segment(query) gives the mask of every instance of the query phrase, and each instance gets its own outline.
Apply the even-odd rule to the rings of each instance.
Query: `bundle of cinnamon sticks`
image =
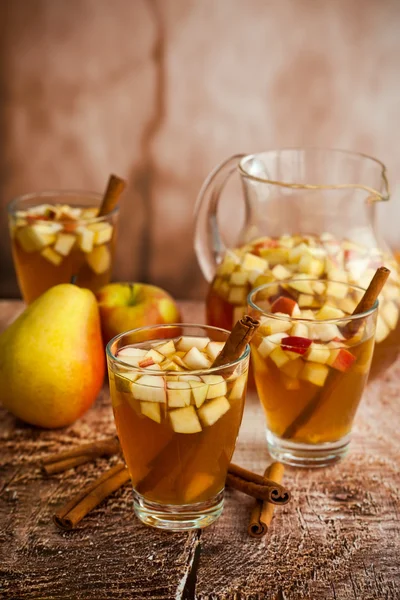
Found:
[[[280,463],[273,463],[265,470],[264,477],[231,463],[227,474],[226,485],[256,499],[256,502],[251,515],[248,531],[252,537],[261,537],[266,534],[272,518],[275,505],[285,505],[290,499],[290,492],[281,485],[284,468]],[[127,469],[123,462],[119,462],[114,466],[110,468],[62,507],[58,509],[53,518],[56,525],[63,530],[70,530],[76,527],[85,516],[111,494],[128,483],[130,477]],[[75,449],[49,456],[42,461],[41,468],[46,475],[53,475],[84,464],[102,456],[110,457],[122,453],[117,437],[112,437],[82,445]]]

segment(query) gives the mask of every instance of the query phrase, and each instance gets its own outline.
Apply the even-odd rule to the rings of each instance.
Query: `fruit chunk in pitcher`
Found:
[[[234,371],[207,371],[223,347],[225,342],[211,341],[208,337],[183,337],[121,348],[116,356],[128,366],[118,365],[118,371],[109,370],[110,388],[117,430],[134,488],[148,500],[164,504],[181,505],[206,501],[216,495],[223,489],[228,467],[233,451],[242,416],[247,378],[247,365],[238,365]]]
[[[332,296],[342,301],[341,305],[347,313],[351,313],[355,306],[347,299],[339,297],[345,292],[334,282],[345,282],[367,288],[377,268],[382,265],[387,266],[391,271],[391,275],[381,294],[378,320],[376,330],[376,344],[370,375],[375,376],[392,364],[400,350],[400,276],[399,265],[380,249],[364,247],[349,240],[339,240],[329,233],[318,235],[284,235],[278,238],[262,237],[236,250],[228,250],[222,262],[218,268],[207,297],[207,322],[211,325],[231,329],[233,324],[243,315],[246,309],[246,298],[251,289],[263,284],[282,281],[295,275],[305,279],[315,278],[330,281],[329,292]],[[297,288],[299,292],[298,304],[300,308],[306,306],[313,291],[307,283],[298,281]]]
[[[374,347],[374,325],[372,317],[360,321],[350,333],[347,317],[350,311],[345,309],[358,303],[360,293],[350,293],[348,284],[341,284],[336,287],[333,296],[330,282],[304,281],[310,289],[298,289],[298,281],[277,285],[277,293],[268,292],[269,286],[263,289],[262,308],[270,314],[261,318],[261,324],[251,344],[252,348],[253,370],[258,393],[265,412],[268,429],[279,438],[307,444],[318,444],[340,440],[350,432],[354,416],[367,380]],[[310,405],[316,407],[306,419],[299,418]],[[303,300],[306,294],[309,300]]]
[[[10,217],[10,227],[14,260],[21,290],[26,301],[31,302],[43,292],[54,285],[65,282],[69,282],[75,274],[78,286],[88,288],[94,291],[110,281],[112,256],[115,240],[115,233],[111,218],[97,219],[98,207],[84,208],[58,204],[42,204],[26,210],[19,210]]]

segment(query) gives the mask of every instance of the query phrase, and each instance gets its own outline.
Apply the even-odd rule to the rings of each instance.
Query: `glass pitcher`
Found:
[[[391,270],[391,275],[381,295],[376,334],[376,345],[371,373],[374,377],[394,361],[400,349],[400,276],[398,264],[376,231],[375,224],[376,203],[389,200],[389,188],[384,164],[369,156],[340,150],[311,148],[274,150],[250,155],[235,155],[220,164],[206,179],[199,194],[196,207],[195,251],[204,276],[210,283],[206,304],[208,324],[229,329],[245,311],[247,294],[251,289],[263,284],[286,279],[295,275],[305,279],[312,277],[330,281],[331,296],[337,308],[348,315],[355,309],[344,298],[340,298],[340,286],[335,290],[334,282],[346,282],[366,288],[378,266],[385,265]],[[217,218],[218,203],[227,180],[235,172],[239,173],[242,184],[245,207],[245,221],[235,249],[227,248],[219,229]],[[312,298],[304,285],[304,291],[298,299],[301,311],[307,311]]]

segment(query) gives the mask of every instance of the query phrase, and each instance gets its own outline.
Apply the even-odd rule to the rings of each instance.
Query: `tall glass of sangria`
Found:
[[[98,216],[102,195],[88,192],[61,191],[28,194],[17,198],[9,204],[9,225],[14,263],[20,288],[25,302],[30,303],[49,288],[57,284],[70,282],[73,277],[77,285],[88,288],[95,292],[110,281],[113,257],[116,240],[116,231],[118,215],[118,207],[105,216]]]
[[[352,314],[364,292],[361,288],[340,282],[293,278],[260,286],[249,294],[249,313],[260,320],[261,324],[251,343],[253,371],[258,393],[265,413],[267,428],[267,441],[270,454],[276,459],[295,466],[326,466],[342,458],[348,450],[352,425],[368,376],[374,348],[378,306],[377,301],[372,309],[357,315]]]
[[[134,511],[141,521],[155,527],[172,530],[185,530],[207,526],[217,519],[222,512],[224,484],[241,422],[245,397],[250,350],[249,346],[237,361],[212,369],[212,364],[224,345],[229,333],[221,329],[197,325],[178,324],[144,327],[117,336],[107,345],[107,353],[111,398],[118,435],[134,489]]]

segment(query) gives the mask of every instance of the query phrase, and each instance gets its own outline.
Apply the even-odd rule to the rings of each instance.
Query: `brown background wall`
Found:
[[[373,153],[387,164],[394,194],[391,207],[382,207],[381,219],[392,244],[399,246],[400,146],[400,1],[391,0],[0,0],[1,53],[0,72],[0,207],[0,296],[18,295],[7,238],[4,206],[15,194],[47,188],[73,188],[102,190],[110,170],[129,179],[123,210],[114,279],[147,280],[163,286],[179,297],[199,297],[205,289],[192,249],[192,214],[196,195],[205,176],[216,163],[232,153],[300,145],[326,145]],[[225,227],[233,226],[234,211],[224,210]]]

